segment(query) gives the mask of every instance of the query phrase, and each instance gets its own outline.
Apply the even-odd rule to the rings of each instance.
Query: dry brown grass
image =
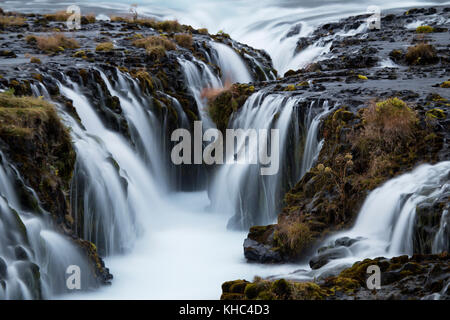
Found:
[[[30,62],[31,63],[41,64],[41,60],[39,58],[35,57],[31,57]]]
[[[113,50],[114,48],[114,44],[111,42],[105,42],[97,45],[95,50],[98,52],[108,52]]]
[[[185,48],[190,49],[192,48],[193,44],[193,39],[191,34],[187,34],[185,33],[183,34],[177,34],[174,36],[174,40],[178,43],[177,44]]]
[[[435,63],[438,61],[437,54],[435,49],[432,45],[425,43],[420,43],[409,47],[405,56],[407,63],[411,65],[421,65]]]
[[[16,16],[12,15],[10,16],[0,15],[0,27],[17,26],[22,26],[26,25],[26,19],[20,16]]]
[[[299,215],[292,215],[287,218],[283,219],[278,222],[274,240],[280,243],[283,247],[287,247],[294,252],[299,252],[308,247],[313,239],[311,231],[306,223],[304,223]]]
[[[19,136],[29,136],[33,134],[32,128],[35,123],[40,123],[36,121],[46,121],[56,119],[55,121],[59,121],[55,110],[51,104],[41,99],[30,97],[18,97],[8,93],[0,93],[0,135]]]
[[[365,109],[363,113],[364,127],[363,137],[366,138],[383,142],[389,145],[393,145],[400,140],[412,137],[414,127],[417,121],[416,113],[403,101],[397,98],[391,98],[377,103],[371,102],[368,108]]]
[[[202,92],[201,93],[201,98],[204,99],[206,98],[209,101],[213,101],[217,96],[226,91],[231,90],[232,86],[232,83],[230,79],[228,78],[227,78],[224,84],[224,87],[222,88],[203,88]]]
[[[111,16],[110,18],[112,22],[119,22],[131,24],[137,24],[157,30],[165,32],[179,32],[183,31],[183,26],[176,20],[157,21],[157,20],[149,18],[140,18],[136,19],[132,17],[116,16]]]
[[[73,14],[71,13],[67,13],[67,12],[63,10],[53,13],[44,15],[44,18],[48,20],[49,21],[53,21],[64,22],[68,20],[68,18]],[[95,23],[95,15],[93,14],[83,15],[82,18],[81,23]]]
[[[140,48],[145,48],[148,55],[154,59],[158,59],[166,55],[166,50],[175,50],[176,46],[174,42],[164,37],[160,36],[151,36],[142,39],[138,39],[133,41],[133,45]]]
[[[79,43],[73,38],[69,38],[62,34],[57,33],[51,36],[38,36],[30,35],[26,37],[26,41],[31,44],[36,44],[39,49],[45,52],[50,53],[54,53],[62,51],[66,49],[74,49],[79,48]]]
[[[61,21],[59,22],[67,21],[67,19],[73,14],[67,12],[63,10],[53,13],[44,15],[44,18],[50,21]]]
[[[140,48],[144,48],[160,46],[164,47],[167,50],[174,50],[176,49],[176,45],[170,40],[164,37],[160,36],[151,36],[133,41],[133,45]]]

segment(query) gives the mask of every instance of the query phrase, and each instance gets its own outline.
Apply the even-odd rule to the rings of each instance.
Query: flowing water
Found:
[[[20,202],[16,191],[19,183],[29,192],[31,197],[38,203],[38,199],[32,189],[25,186],[14,166],[8,162],[4,154],[0,150],[0,244],[0,299],[29,299],[50,298],[57,294],[68,293],[66,285],[66,269],[72,265],[77,265],[81,271],[83,286],[85,290],[93,287],[94,281],[90,274],[90,268],[82,252],[67,238],[59,234],[52,226],[46,212],[40,207],[37,212],[24,208]]]
[[[330,237],[321,244],[321,248],[328,247],[335,252],[339,251],[341,257],[332,260],[320,269],[296,274],[291,276],[310,280],[312,277],[327,276],[366,258],[387,257],[387,258],[406,254],[413,255],[413,234],[416,218],[416,208],[420,203],[427,202],[431,203],[441,196],[450,192],[450,161],[445,161],[434,165],[422,165],[410,172],[390,180],[380,187],[372,191],[364,202],[354,226],[349,230],[337,233]],[[438,253],[449,250],[449,244],[448,211],[443,209],[442,216],[439,229],[434,238],[433,252]],[[345,238],[356,240],[349,246],[336,247],[336,240]]]
[[[256,48],[264,49],[271,55],[276,69],[282,74],[290,69],[297,69],[328,51],[331,44],[327,41],[315,44],[299,53],[296,50],[298,37],[309,35],[318,24],[333,22],[347,16],[367,13],[369,6],[379,6],[382,12],[389,9],[450,3],[444,0],[402,0],[398,1],[376,0],[365,1],[355,0],[345,1],[323,0],[212,0],[136,0],[131,3],[138,5],[137,10],[140,15],[162,19],[177,19],[182,23],[190,25],[196,28],[206,28],[213,33],[223,31],[229,34],[235,39]],[[111,14],[129,14],[130,2],[123,0],[96,1],[80,0],[76,2],[85,13],[94,12],[100,16]],[[29,12],[51,12],[57,9],[64,9],[69,5],[56,0],[31,0],[25,2],[21,0],[8,0],[2,7],[13,10],[19,10]]]
[[[276,199],[282,199],[282,185],[286,185],[286,181],[282,181],[285,176],[290,177],[293,182],[297,181],[299,159],[295,159],[295,147],[289,150],[290,156],[294,164],[294,168],[290,172],[286,172],[286,147],[290,139],[295,142],[299,141],[298,131],[291,128],[298,128],[297,117],[293,117],[295,107],[301,98],[288,96],[281,94],[268,94],[263,89],[249,97],[243,107],[231,120],[229,128],[246,130],[251,129],[279,129],[279,149],[276,153],[279,157],[278,164],[271,164],[279,168],[278,174],[264,176],[260,174],[261,166],[250,162],[239,164],[231,164],[225,163],[219,170],[213,181],[211,193],[212,205],[214,210],[235,213],[229,223],[230,228],[246,229],[254,225],[268,224],[274,222],[279,205]],[[250,154],[254,155],[258,154],[258,143],[250,141],[247,145],[245,140],[241,140],[241,144],[237,146],[236,153],[246,148]],[[228,157],[234,158],[235,152]]]
[[[115,81],[98,70],[110,93],[119,98],[130,132],[130,140],[105,127],[88,98],[77,84],[64,77],[59,86],[61,94],[72,100],[80,119],[80,124],[60,107],[59,112],[71,132],[77,154],[77,163],[71,190],[72,210],[83,212],[80,235],[96,244],[115,278],[112,286],[90,293],[83,292],[64,295],[64,273],[67,264],[86,264],[72,244],[53,231],[45,220],[28,215],[15,203],[14,187],[2,181],[11,181],[10,168],[1,155],[0,213],[11,216],[14,208],[26,227],[30,245],[18,235],[19,225],[11,219],[1,219],[0,229],[12,229],[3,222],[16,224],[10,237],[1,240],[14,242],[0,253],[0,283],[5,278],[3,265],[7,265],[6,282],[10,291],[0,290],[0,297],[34,298],[31,285],[24,282],[18,267],[21,262],[10,247],[20,245],[31,256],[30,260],[41,268],[44,297],[75,298],[154,298],[217,299],[220,294],[220,284],[225,280],[277,274],[295,278],[311,278],[340,268],[357,260],[380,255],[390,256],[412,252],[411,236],[415,204],[427,198],[437,197],[448,181],[449,162],[422,166],[412,172],[393,179],[369,195],[353,228],[326,240],[325,245],[332,243],[339,237],[347,236],[358,240],[341,259],[334,260],[318,271],[311,271],[308,266],[288,265],[270,266],[247,264],[242,253],[242,243],[247,233],[239,231],[253,225],[273,222],[285,188],[291,186],[314,165],[321,148],[319,129],[321,120],[331,110],[326,102],[318,108],[299,110],[300,96],[267,93],[263,91],[253,94],[241,109],[231,117],[229,128],[280,129],[280,170],[277,175],[264,177],[258,174],[261,165],[223,165],[211,179],[209,190],[185,193],[180,191],[174,176],[174,168],[168,164],[165,125],[148,107],[152,98],[142,94],[133,79],[118,73]],[[244,43],[267,50],[279,72],[301,67],[329,50],[332,39],[325,39],[297,54],[296,44],[299,37],[309,35],[316,25],[356,13],[364,13],[369,3],[355,1],[338,4],[333,1],[245,1],[192,1],[137,1],[139,14],[164,18],[176,18],[195,27],[207,27],[212,32],[223,30]],[[231,48],[212,42],[213,53],[210,60],[220,66],[224,73],[219,78],[208,65],[196,59],[179,58],[187,86],[195,100],[205,129],[214,126],[208,116],[205,102],[201,97],[202,89],[222,87],[227,82],[251,82],[252,77],[247,65]],[[79,1],[85,12],[107,13],[128,11],[128,1],[87,2]],[[20,2],[12,0],[1,6],[26,11],[52,11],[59,6],[50,0]],[[433,244],[433,250],[438,251],[449,245],[445,211]],[[385,8],[417,5],[415,1],[370,1]],[[340,36],[366,32],[365,24],[354,30],[342,30]],[[43,87],[34,87],[35,94],[50,98]],[[179,127],[188,126],[184,114],[180,111]],[[181,111],[176,99],[171,97],[174,107]],[[247,148],[255,150],[256,145],[249,144]],[[305,119],[300,127],[299,118]],[[301,268],[307,271],[292,272]]]

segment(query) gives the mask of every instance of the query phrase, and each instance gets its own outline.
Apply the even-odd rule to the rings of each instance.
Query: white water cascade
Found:
[[[244,229],[250,226],[271,223],[276,217],[277,209],[279,205],[275,200],[281,197],[283,178],[286,174],[294,180],[298,177],[298,168],[293,168],[289,174],[284,164],[286,160],[286,147],[289,141],[293,142],[294,148],[289,151],[295,156],[295,147],[299,139],[297,118],[293,116],[299,98],[277,94],[268,94],[263,89],[249,97],[242,108],[231,118],[229,128],[234,129],[268,129],[279,129],[279,171],[274,175],[263,176],[259,173],[262,165],[249,163],[229,163],[230,159],[219,169],[213,181],[210,192],[213,210],[235,213],[228,226],[232,228]],[[237,147],[236,153],[248,147],[249,154],[258,154],[258,144],[250,141],[248,145],[243,141]],[[295,130],[290,130],[292,125]]]
[[[328,101],[324,101],[322,107],[322,111],[312,118],[313,114],[314,106],[315,102],[311,103],[305,123],[305,127],[307,132],[306,140],[303,154],[302,158],[302,162],[300,171],[302,176],[312,168],[318,157],[324,142],[323,140],[319,140],[319,132],[321,120],[328,114],[333,110],[333,108],[329,109]]]
[[[228,79],[233,82],[246,83],[252,82],[252,78],[247,68],[248,68],[241,58],[233,49],[226,45],[221,43],[215,42],[211,42],[210,44],[213,50],[212,60],[216,64],[221,68],[222,74],[222,81],[224,82]]]
[[[181,58],[177,58],[184,74],[186,83],[190,92],[194,98],[196,102],[200,119],[203,123],[203,128],[211,128],[215,127],[208,114],[206,107],[207,107],[205,99],[202,96],[202,90],[206,88],[219,88],[223,87],[222,81],[213,73],[208,65],[202,61],[195,58],[191,61]]]
[[[67,238],[56,231],[52,226],[48,214],[41,207],[38,212],[33,212],[23,208],[19,200],[16,190],[18,182],[27,189],[34,201],[39,202],[33,190],[25,186],[16,169],[6,159],[5,155],[0,151],[0,244],[0,299],[30,299],[49,298],[57,294],[65,293],[69,291],[66,285],[66,271],[69,266],[74,265],[79,266],[81,273],[81,289],[86,290],[95,287],[95,283],[91,269],[84,255],[78,247]]]
[[[323,247],[334,246],[335,241],[340,238],[346,237],[357,240],[351,245],[345,248],[346,253],[340,258],[333,260],[320,269],[314,272],[314,276],[327,273],[331,270],[339,270],[365,258],[392,257],[406,254],[411,256],[414,252],[413,237],[416,218],[416,208],[419,203],[432,201],[445,193],[449,194],[450,182],[449,178],[450,172],[450,162],[446,161],[433,165],[426,164],[418,167],[412,171],[392,179],[370,193],[363,205],[354,226],[350,230],[337,233],[322,243]],[[446,213],[444,209],[441,220],[441,226],[435,236],[433,252],[438,253],[448,249],[448,230]]]

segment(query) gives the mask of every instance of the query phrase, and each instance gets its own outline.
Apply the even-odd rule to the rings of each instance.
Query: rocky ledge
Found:
[[[288,71],[282,79],[255,85],[255,91],[264,90],[268,92],[302,97],[298,107],[306,110],[311,105],[320,113],[325,102],[332,107],[321,123],[320,136],[324,141],[316,164],[300,181],[287,192],[276,225],[252,226],[244,243],[244,254],[248,261],[262,263],[307,262],[315,270],[334,259],[342,257],[342,251],[359,239],[339,238],[332,247],[319,248],[319,243],[327,236],[352,225],[368,193],[390,179],[408,171],[423,163],[434,163],[450,159],[449,139],[450,135],[450,86],[449,25],[450,8],[440,7],[389,12],[381,18],[381,30],[364,30],[365,16],[349,17],[338,22],[321,25],[310,37],[298,39],[298,50],[300,54],[311,45],[324,47],[323,53],[317,61],[301,69]],[[383,271],[389,270],[382,282],[387,286],[380,291],[372,292],[364,288],[363,279],[352,276],[343,278],[365,262],[358,263],[338,276],[315,283],[303,283],[278,280],[274,282],[260,279],[250,284],[244,281],[224,283],[222,299],[327,299],[342,298],[347,299],[428,298],[440,292],[443,299],[448,299],[448,255],[436,256],[420,256],[431,253],[431,244],[450,199],[450,194],[446,193],[432,202],[424,202],[417,207],[414,234],[414,258],[402,257],[389,260],[382,258],[369,261],[377,264],[381,261]],[[432,285],[434,277],[443,281],[436,288]]]
[[[337,300],[359,299],[368,300],[380,300],[441,299],[450,300],[450,256],[446,253],[438,255],[424,255],[402,256],[389,259],[384,258],[368,259],[356,263],[351,267],[342,271],[340,275],[317,280],[313,282],[296,282],[283,279],[271,280],[264,280],[258,277],[252,282],[241,280],[226,282],[222,285],[222,300],[253,300],[257,299],[270,300]],[[378,266],[381,271],[380,288],[368,289],[367,283],[370,279],[366,269],[370,266]]]

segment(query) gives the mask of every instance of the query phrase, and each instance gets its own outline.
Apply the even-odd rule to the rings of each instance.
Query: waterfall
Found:
[[[220,67],[222,72],[222,81],[226,81],[228,79],[233,82],[246,83],[252,82],[252,78],[248,70],[247,66],[239,55],[230,47],[224,44],[215,42],[211,42],[210,44],[213,50],[212,61],[214,63]]]
[[[7,161],[4,155],[0,150],[0,244],[0,299],[32,299],[49,298],[53,295],[70,292],[66,286],[66,269],[73,264],[80,268],[81,276],[81,289],[86,290],[96,286],[90,266],[81,250],[65,236],[59,234],[52,226],[48,214],[41,207],[38,212],[30,212],[22,207],[17,192],[17,181],[26,188],[37,203],[39,202],[31,188],[25,186],[23,181],[14,166]]]
[[[311,120],[315,102],[311,102],[309,109],[308,114],[305,121],[305,126],[307,133],[305,145],[302,160],[301,169],[300,171],[302,176],[309,171],[317,160],[319,154],[324,142],[323,140],[319,140],[319,134],[320,122],[326,115],[330,113],[332,109],[328,109],[328,101],[324,101],[322,107],[322,111],[320,112]]]
[[[150,167],[151,175],[158,181],[168,181],[166,160],[163,156],[166,152],[161,144],[162,141],[168,141],[167,137],[163,133],[163,128],[161,128],[161,123],[157,117],[148,107],[151,103],[141,91],[136,81],[130,77],[123,74],[117,71],[119,88],[115,89],[105,74],[101,71],[97,70],[100,74],[108,89],[111,95],[119,98],[121,106],[127,121],[134,142],[137,146],[137,150],[145,153],[141,155],[146,165]],[[176,99],[172,98],[178,105],[177,111],[182,122],[187,123],[187,117]],[[164,188],[168,185],[161,184],[160,187]]]
[[[77,163],[71,190],[72,209],[75,217],[81,217],[82,230],[78,230],[84,239],[91,241],[96,244],[102,256],[131,250],[137,238],[144,231],[140,223],[145,215],[151,215],[161,204],[161,196],[168,187],[165,180],[161,178],[166,171],[157,166],[163,162],[158,157],[163,156],[157,148],[152,150],[152,145],[142,146],[151,140],[158,127],[152,127],[152,119],[150,113],[145,114],[143,105],[139,103],[130,89],[126,98],[122,93],[115,91],[109,81],[105,81],[110,91],[119,96],[130,127],[142,130],[136,138],[143,140],[138,143],[138,153],[142,157],[136,157],[136,150],[119,134],[111,131],[106,128],[76,83],[64,78],[64,84],[59,84],[61,94],[71,100],[81,120],[81,125],[63,109],[62,105],[58,108],[63,120],[71,129],[71,133],[77,155]],[[151,157],[150,161],[146,161],[147,157]],[[144,137],[145,132],[150,136]]]
[[[223,85],[222,81],[212,72],[207,64],[202,61],[192,58],[192,61],[182,58],[178,58],[178,61],[182,69],[188,89],[196,101],[198,112],[204,128],[210,128],[215,127],[214,123],[210,119],[206,109],[206,101],[201,95],[203,88],[221,88]]]
[[[282,187],[285,183],[284,177],[288,176],[294,179],[298,177],[295,166],[296,160],[290,173],[287,165],[281,162],[279,173],[271,176],[260,176],[261,164],[224,164],[217,172],[211,187],[210,193],[213,209],[220,212],[235,213],[229,223],[229,227],[241,229],[256,225],[271,223],[275,219],[279,205],[276,199],[281,199]],[[256,93],[249,97],[244,105],[231,119],[229,128],[236,129],[279,129],[279,156],[285,161],[295,155],[295,149],[288,157],[286,147],[291,138],[294,142],[299,140],[299,136],[289,137],[293,132],[298,134],[298,130],[290,130],[291,126],[298,127],[298,123],[295,122],[296,117],[291,117],[300,98],[286,96],[282,94],[268,94],[264,90]],[[257,154],[258,146],[250,141],[248,146],[249,154]],[[246,148],[245,142],[237,148]]]
[[[326,247],[333,247],[337,239],[347,237],[355,242],[345,249],[345,253],[340,259],[333,260],[318,271],[322,273],[338,266],[342,268],[356,261],[382,256],[391,257],[405,254],[410,255],[414,254],[413,237],[416,219],[416,208],[420,203],[433,201],[441,196],[449,193],[450,162],[446,161],[433,165],[425,164],[418,167],[413,171],[392,179],[370,193],[360,211],[354,226],[348,231],[340,232],[326,240],[321,246]],[[443,211],[441,221],[441,226],[435,236],[433,249],[435,253],[448,249],[448,231],[446,221],[448,212]]]

